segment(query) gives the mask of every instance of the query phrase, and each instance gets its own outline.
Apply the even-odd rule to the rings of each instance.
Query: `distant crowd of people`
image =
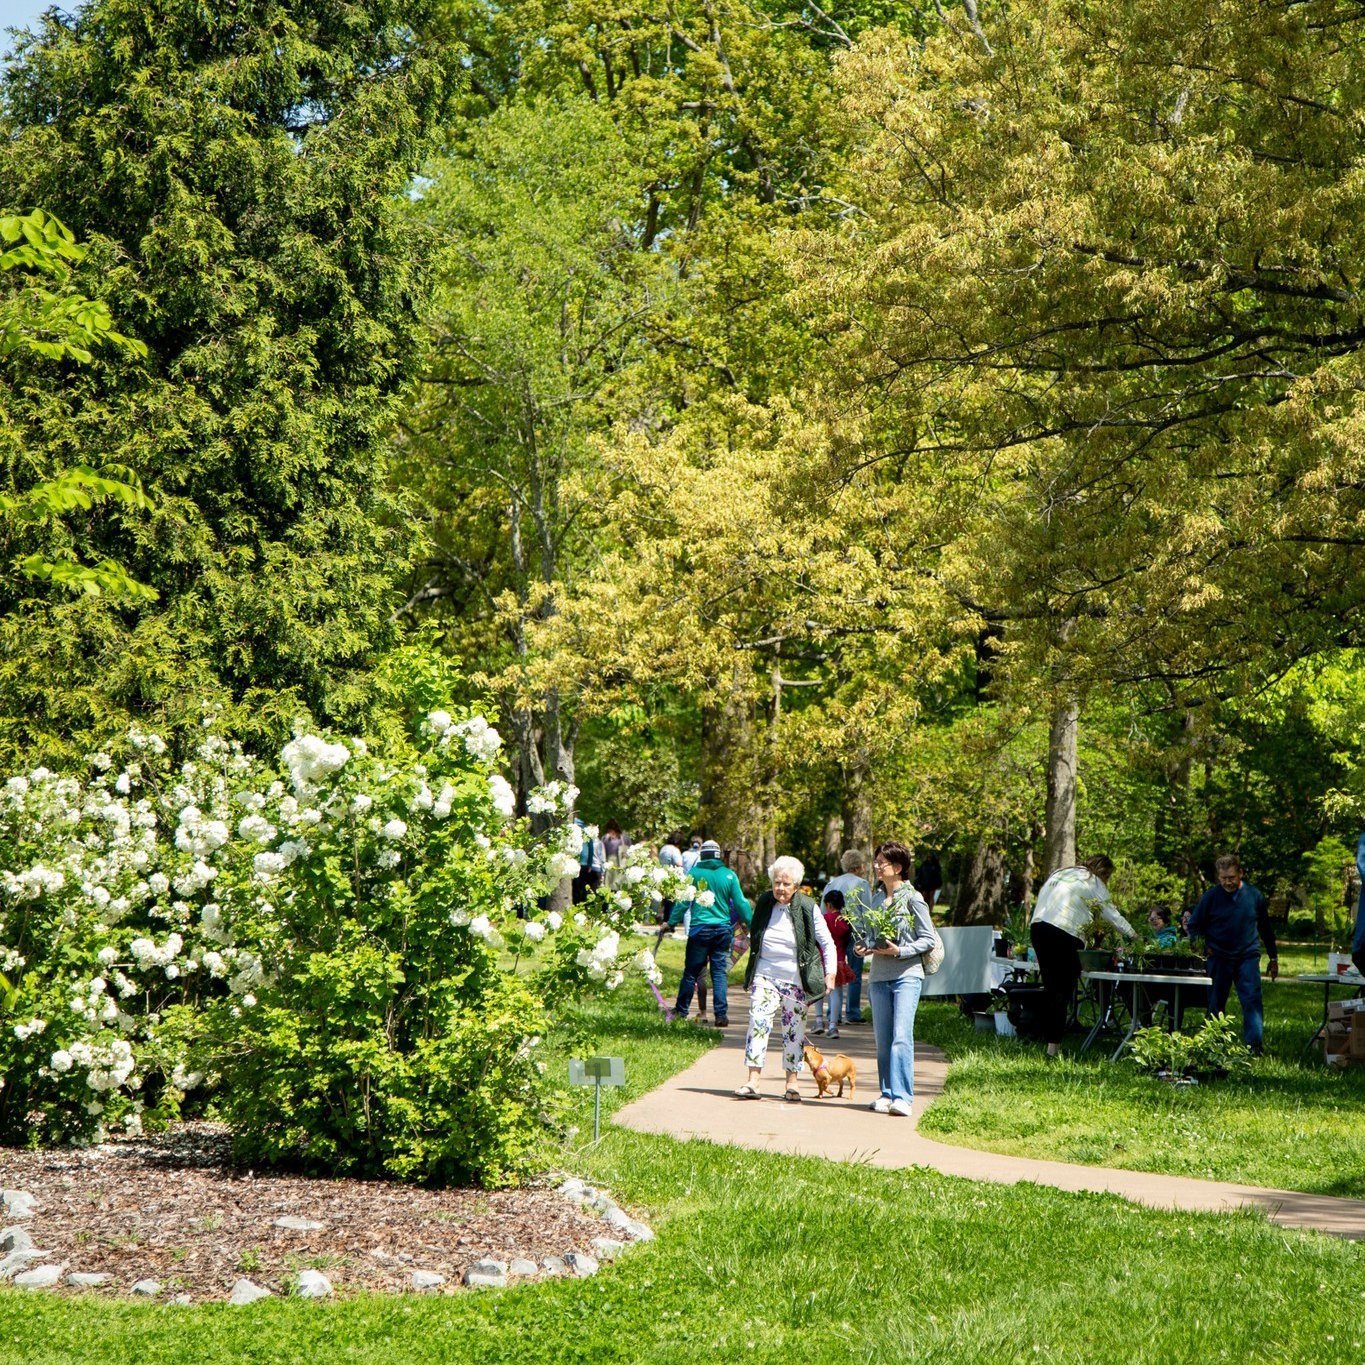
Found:
[[[747,1076],[735,1092],[740,1099],[756,1099],[774,1028],[780,1029],[785,1100],[796,1104],[805,1045],[809,1037],[839,1038],[841,1028],[861,1024],[865,978],[876,1047],[878,1094],[869,1107],[882,1114],[910,1115],[914,1091],[914,1022],[925,979],[924,960],[936,941],[931,910],[944,886],[940,860],[930,853],[916,867],[909,847],[897,840],[884,841],[869,858],[860,848],[848,849],[816,899],[804,889],[805,869],[799,859],[781,855],[767,870],[769,885],[751,905],[717,841],[676,832],[658,851],[658,862],[687,874],[700,892],[692,901],[663,904],[656,942],[681,925],[687,942],[673,1017],[686,1021],[696,1000],[699,1023],[728,1027],[729,975],[743,961],[743,984],[751,997],[744,1055]],[[1150,910],[1147,921],[1157,947],[1172,947],[1182,935],[1204,941],[1209,1013],[1222,1014],[1234,989],[1241,1005],[1244,1042],[1256,1054],[1264,1047],[1264,1022],[1260,962],[1264,943],[1269,977],[1278,976],[1277,944],[1265,894],[1244,879],[1239,858],[1227,853],[1215,861],[1216,881],[1176,923],[1168,910]],[[1043,994],[1041,1030],[1049,1058],[1057,1056],[1080,977],[1085,929],[1098,917],[1128,939],[1138,935],[1110,898],[1111,858],[1100,854],[1049,875],[1038,893],[1028,927]],[[624,855],[631,842],[614,820],[586,837],[574,900],[582,899]],[[1353,942],[1354,964],[1365,975],[1365,897],[1362,890]],[[1356,862],[1365,884],[1365,839],[1361,834]],[[709,983],[713,1016],[706,1018]]]

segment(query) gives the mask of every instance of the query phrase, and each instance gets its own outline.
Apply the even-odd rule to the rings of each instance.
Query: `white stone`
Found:
[[[549,1256],[543,1260],[542,1265],[547,1274],[561,1276],[568,1274],[568,1266],[563,1258],[556,1256]]]
[[[16,1287],[27,1289],[51,1288],[60,1282],[65,1272],[65,1265],[46,1264],[16,1275],[12,1281]]]
[[[274,1226],[286,1230],[302,1232],[312,1232],[324,1230],[328,1226],[324,1223],[291,1215],[274,1219]]]
[[[634,1220],[614,1203],[602,1212],[602,1219],[615,1229],[625,1231]]]
[[[32,1194],[25,1191],[10,1189],[0,1190],[0,1209],[6,1216],[16,1219],[30,1218],[37,1207],[37,1202]]]
[[[159,1281],[148,1278],[136,1282],[132,1287],[130,1292],[136,1295],[155,1297],[161,1292],[161,1285]]]
[[[463,1281],[466,1286],[479,1288],[501,1288],[507,1285],[507,1267],[505,1263],[490,1259],[483,1259],[471,1266],[464,1272]]]
[[[100,1287],[108,1283],[111,1277],[105,1273],[81,1272],[73,1272],[68,1277],[68,1282],[72,1287],[81,1288],[95,1288]]]
[[[415,1290],[421,1292],[434,1290],[446,1282],[446,1275],[435,1272],[420,1270],[414,1270],[411,1276],[411,1287]]]
[[[334,1289],[329,1279],[318,1270],[310,1268],[300,1272],[297,1287],[297,1296],[304,1298],[324,1298],[332,1295]]]
[[[7,1254],[14,1251],[19,1251],[32,1249],[34,1244],[30,1234],[26,1229],[20,1226],[11,1226],[0,1231],[0,1253]]]
[[[587,1193],[588,1188],[585,1182],[578,1178],[571,1178],[562,1183],[558,1190],[564,1196],[577,1202]]]
[[[271,1291],[256,1284],[249,1279],[244,1278],[238,1280],[234,1285],[228,1300],[229,1304],[237,1306],[248,1305],[266,1297],[271,1297]]]
[[[645,1224],[637,1220],[631,1220],[623,1230],[635,1241],[649,1241],[654,1240],[656,1234]]]
[[[539,1274],[540,1268],[535,1261],[525,1258],[515,1258],[509,1264],[509,1275],[524,1278],[534,1277]]]
[[[179,1293],[168,1300],[168,1304],[172,1306],[187,1306],[191,1305],[193,1301],[191,1295],[187,1293]]]
[[[615,1259],[624,1249],[624,1243],[614,1239],[600,1237],[592,1240],[592,1248],[599,1261],[603,1260],[610,1261]]]
[[[0,1281],[6,1280],[17,1273],[23,1271],[33,1262],[41,1259],[45,1252],[34,1248],[12,1251],[0,1260]]]
[[[570,1252],[563,1258],[571,1274],[580,1278],[586,1278],[596,1273],[599,1268],[598,1261],[593,1257],[584,1253]]]

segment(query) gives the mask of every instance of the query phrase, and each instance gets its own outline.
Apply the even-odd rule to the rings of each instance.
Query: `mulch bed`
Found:
[[[458,1290],[464,1270],[482,1258],[542,1260],[572,1251],[590,1252],[592,1239],[611,1233],[599,1217],[544,1186],[497,1192],[462,1189],[430,1190],[382,1181],[327,1180],[274,1172],[260,1175],[233,1165],[227,1131],[213,1124],[186,1124],[156,1137],[114,1141],[91,1149],[30,1152],[0,1148],[0,1186],[31,1192],[38,1208],[21,1222],[49,1262],[66,1263],[69,1271],[109,1273],[112,1281],[97,1293],[122,1295],[143,1278],[161,1281],[161,1300],[186,1292],[195,1300],[225,1298],[237,1280],[245,1276],[277,1293],[290,1293],[301,1269],[313,1266],[329,1277],[337,1293],[408,1290],[413,1270],[435,1271],[448,1277],[442,1291]],[[324,1223],[322,1231],[289,1231],[273,1226],[285,1214]]]

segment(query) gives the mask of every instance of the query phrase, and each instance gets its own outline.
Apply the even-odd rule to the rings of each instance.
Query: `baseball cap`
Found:
[[[702,857],[719,857],[721,854],[721,849],[719,845],[716,841],[708,839],[701,844],[700,852]]]

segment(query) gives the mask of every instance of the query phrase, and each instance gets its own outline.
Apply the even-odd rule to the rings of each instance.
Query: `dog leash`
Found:
[[[650,981],[649,984],[659,1006],[665,1017],[665,1022],[671,1022],[673,1017],[673,1010],[665,1001],[655,982]]]

